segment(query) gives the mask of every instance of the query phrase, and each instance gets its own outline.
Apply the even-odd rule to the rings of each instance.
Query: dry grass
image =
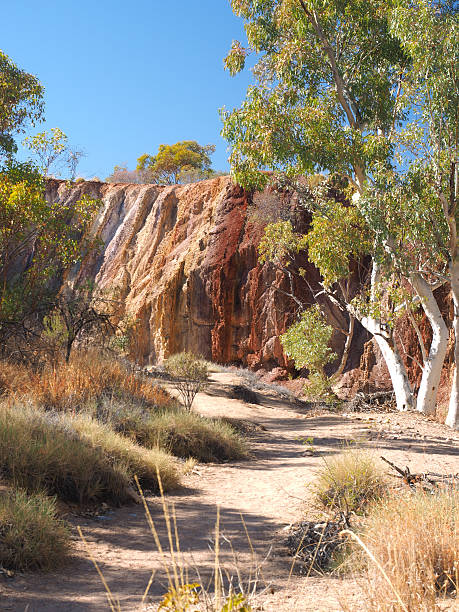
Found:
[[[392,612],[403,610],[411,612],[430,612],[438,609],[438,601],[441,596],[456,596],[459,583],[459,492],[447,492],[434,495],[422,492],[387,498],[373,507],[368,517],[364,541],[380,567],[367,557],[367,574],[364,587],[366,591],[369,611]]]
[[[74,416],[43,411],[29,404],[17,402],[4,402],[0,407],[0,460],[5,478],[13,485],[34,492],[43,490],[62,499],[84,503],[100,500],[109,500],[115,503],[122,503],[132,498],[132,480],[137,473],[146,486],[157,488],[157,469],[168,488],[174,486],[179,479],[174,459],[162,451],[144,449],[105,426],[84,415]]]
[[[365,451],[357,449],[347,449],[338,456],[325,460],[323,467],[319,470],[314,488],[315,497],[318,504],[329,510],[334,510],[347,513],[352,512],[359,514],[364,512],[369,503],[383,496],[387,489],[387,483],[383,469],[371,454]]]
[[[35,569],[46,570],[61,566],[67,555],[70,545],[70,538],[69,533],[63,522],[56,518],[55,500],[42,494],[28,495],[23,491],[17,491],[5,492],[0,495],[0,564],[3,568],[11,570],[26,570]]]
[[[30,396],[35,403],[46,409],[76,412],[80,411],[90,403],[97,403],[104,397],[116,397],[133,399],[151,408],[168,406],[174,403],[170,395],[161,387],[133,373],[120,361],[102,356],[95,352],[75,353],[70,363],[60,363],[56,368],[46,367],[41,371],[35,371],[22,365],[12,364],[5,361],[0,362],[0,394],[21,398]]]
[[[86,415],[72,418],[72,425],[82,439],[88,442],[93,449],[101,448],[106,457],[120,465],[124,466],[131,479],[135,474],[144,485],[152,488],[155,492],[159,492],[158,473],[165,491],[177,486],[179,479],[176,462],[171,455],[163,450],[156,448],[147,449],[140,446],[133,441],[115,432],[108,426],[97,421]]]
[[[192,457],[201,462],[219,462],[244,458],[248,455],[247,446],[243,438],[227,423],[219,419],[209,419],[179,407],[160,410],[150,410],[136,404],[113,398],[102,403],[99,412],[99,418],[106,422],[116,431],[121,433],[147,448],[162,448],[176,456],[186,459]]]

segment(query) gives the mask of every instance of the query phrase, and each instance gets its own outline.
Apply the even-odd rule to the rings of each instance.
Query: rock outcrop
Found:
[[[49,180],[46,197],[55,200],[76,200],[85,194],[101,199],[102,207],[94,228],[102,244],[100,255],[84,260],[76,274],[93,278],[101,288],[116,289],[124,306],[124,314],[130,315],[137,325],[139,342],[138,358],[146,363],[161,361],[170,354],[187,348],[219,363],[238,363],[252,367],[287,367],[287,362],[278,338],[294,318],[298,305],[285,294],[290,291],[289,281],[284,273],[271,265],[258,263],[257,249],[266,221],[258,215],[249,214],[250,195],[232,183],[228,176],[183,186],[107,184],[92,181],[82,182],[70,188],[64,182]],[[305,304],[314,302],[311,289],[317,289],[318,273],[313,265],[302,262],[307,271],[307,283],[293,279],[295,295]],[[343,341],[338,335],[334,342],[338,350]],[[282,206],[294,206],[294,202],[287,201]]]
[[[299,231],[304,231],[309,221],[306,212],[296,205],[295,197],[287,194],[282,199],[268,191],[256,195],[254,206],[251,194],[234,185],[228,176],[187,185],[171,186],[116,184],[86,181],[69,188],[64,181],[48,180],[47,197],[51,200],[75,201],[84,194],[101,199],[101,210],[93,228],[102,245],[97,256],[88,257],[74,273],[80,277],[93,278],[100,287],[117,292],[123,306],[121,314],[130,317],[136,326],[136,359],[144,363],[159,363],[170,354],[186,349],[219,363],[235,363],[254,368],[281,368],[284,372],[289,366],[280,344],[279,337],[297,316],[299,302],[304,306],[312,303],[320,281],[318,271],[307,260],[306,253],[299,253],[298,262],[306,271],[304,278],[294,275],[291,279],[286,272],[270,264],[261,265],[258,261],[257,246],[273,211],[277,215],[288,214]],[[349,389],[390,387],[390,381],[381,357],[362,328],[357,324],[344,382]],[[418,340],[407,325],[400,337],[412,354]],[[335,326],[345,328],[346,324],[340,311],[328,305],[328,316]],[[340,354],[346,337],[337,331],[332,338],[333,349]],[[415,361],[408,364],[414,381],[419,375]],[[288,296],[293,288],[297,301]],[[429,331],[427,323],[425,334],[428,339]]]

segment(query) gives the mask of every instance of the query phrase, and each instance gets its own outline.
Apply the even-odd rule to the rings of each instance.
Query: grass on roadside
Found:
[[[119,504],[132,499],[132,477],[137,474],[145,486],[157,489],[157,470],[159,470],[165,489],[177,484],[178,476],[175,460],[163,451],[142,449],[133,442],[114,432],[108,427],[84,415],[73,416],[51,412],[45,412],[29,404],[18,402],[4,403],[0,405],[0,460],[6,480],[16,486],[31,492],[43,490],[64,500],[82,503],[104,500]]]
[[[114,399],[104,402],[100,415],[113,429],[134,440],[139,444],[151,449],[160,448],[165,449],[174,455],[183,458],[193,457],[200,462],[215,462],[239,459],[248,456],[247,447],[242,437],[227,423],[219,419],[210,419],[178,407],[161,410],[151,411],[134,404],[129,404]]]
[[[359,449],[346,449],[343,453],[325,460],[317,475],[317,479],[313,489],[317,503],[328,510],[338,511],[348,513],[353,512],[359,514],[364,512],[369,503],[383,496],[387,490],[387,483],[383,468],[379,465],[371,454]]]
[[[56,517],[56,509],[55,500],[41,493],[29,495],[21,490],[3,492],[0,496],[0,566],[8,570],[48,570],[62,565],[70,548],[70,534],[63,522]]]
[[[56,368],[46,366],[39,372],[20,364],[14,364],[7,361],[0,362],[0,395],[11,396],[18,398],[31,397],[34,403],[45,409],[77,413],[91,406],[97,406],[105,397],[114,397],[128,401],[134,401],[151,409],[168,407],[176,404],[170,395],[160,386],[133,372],[123,363],[116,359],[110,359],[94,351],[75,353],[70,363],[61,362]]]
[[[366,577],[364,584],[369,611],[388,612],[403,610],[421,612],[432,612],[438,609],[438,596],[457,596],[459,584],[459,492],[448,491],[436,494],[420,491],[414,494],[387,497],[372,508],[366,521],[364,542],[382,568],[378,568],[372,559],[365,555]]]

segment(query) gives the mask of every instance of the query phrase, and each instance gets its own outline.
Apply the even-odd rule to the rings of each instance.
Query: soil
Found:
[[[291,561],[282,546],[291,523],[311,517],[311,486],[316,471],[328,457],[339,452],[345,444],[355,441],[401,466],[410,466],[411,470],[454,473],[459,471],[459,434],[420,415],[376,412],[336,414],[283,400],[274,394],[257,391],[258,405],[229,397],[232,386],[241,382],[234,373],[213,373],[210,388],[197,396],[193,409],[207,416],[222,416],[243,421],[242,426],[249,437],[252,456],[247,460],[223,464],[198,465],[184,478],[182,487],[165,498],[175,514],[183,559],[189,570],[189,582],[198,581],[205,585],[211,579],[215,561],[213,547],[218,507],[220,515],[221,564],[234,574],[236,565],[242,577],[248,578],[254,565],[263,560],[257,584],[260,593],[254,600],[254,609],[280,612],[312,611],[366,610],[358,582],[352,580],[328,576],[299,576],[294,569],[290,578]],[[49,611],[64,612],[109,610],[104,589],[85,548],[75,530],[80,525],[93,555],[123,611],[156,610],[158,601],[167,590],[167,579],[142,507],[133,505],[90,516],[69,514],[66,518],[74,526],[74,553],[69,563],[56,572],[44,574],[0,574],[0,610],[38,612]],[[168,551],[167,534],[161,499],[147,495],[148,506],[163,546]],[[153,570],[155,574],[145,606],[140,601]],[[244,523],[250,536],[250,544],[245,534]]]

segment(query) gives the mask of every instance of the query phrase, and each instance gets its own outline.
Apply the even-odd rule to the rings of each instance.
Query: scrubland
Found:
[[[105,503],[112,508],[140,500],[138,484],[147,497],[161,492],[166,529],[159,540],[147,532],[150,519],[145,518],[145,536],[151,537],[150,554],[154,557],[154,542],[172,542],[172,551],[164,550],[159,557],[166,584],[162,584],[162,595],[153,589],[151,602],[140,609],[153,610],[162,601],[171,610],[288,610],[289,589],[296,588],[290,580],[271,606],[266,587],[274,577],[258,564],[248,580],[245,566],[231,574],[231,588],[217,556],[215,517],[201,515],[195,526],[187,516],[193,507],[210,508],[209,496],[218,495],[230,508],[222,511],[222,523],[228,523],[236,508],[259,517],[259,527],[246,527],[255,547],[267,537],[274,537],[260,515],[271,515],[266,503],[273,504],[272,515],[283,520],[318,521],[320,525],[338,524],[339,541],[327,564],[318,570],[314,562],[305,569],[305,583],[320,579],[320,588],[338,579],[344,581],[339,597],[341,610],[431,611],[454,606],[457,592],[459,559],[459,496],[452,482],[440,489],[425,489],[421,483],[411,487],[388,476],[386,466],[360,442],[342,446],[332,436],[350,427],[335,409],[305,403],[295,404],[295,399],[270,386],[257,385],[258,405],[231,398],[233,385],[218,384],[211,395],[201,394],[197,409],[185,410],[169,392],[169,384],[132,370],[126,363],[94,353],[77,353],[69,364],[33,369],[7,361],[0,364],[0,446],[3,486],[0,496],[0,554],[2,567],[8,570],[49,570],[72,562],[72,529],[62,518],[62,507],[71,507],[73,513]],[[214,534],[214,582],[188,580],[178,548],[206,537],[207,528]],[[273,433],[258,428],[256,452],[230,423],[254,423],[244,415],[258,415]],[[290,486],[287,475],[296,477],[295,495],[304,495],[306,501],[295,505],[281,488]],[[179,493],[175,510],[167,496],[183,482],[204,492]],[[302,443],[297,431],[317,427],[324,422],[325,432]],[[250,383],[251,375],[214,374],[216,380]],[[321,526],[310,557],[313,561],[327,543]],[[186,475],[189,460],[214,463],[207,470],[201,466],[194,476]],[[361,594],[356,602],[349,594],[348,583],[357,584]],[[297,558],[282,561],[296,575]],[[337,610],[328,598],[319,610]],[[133,609],[117,604],[116,595],[111,595],[113,609]],[[245,538],[245,524],[232,527]],[[311,611],[307,595],[299,602]],[[197,561],[205,565],[200,549],[196,551]],[[126,579],[121,576],[116,584],[119,590]],[[249,460],[232,466],[228,460]],[[92,554],[94,542],[83,553]],[[227,541],[222,527],[222,545]],[[352,428],[352,439],[359,437]]]
[[[139,500],[134,477],[145,490],[159,494],[159,481],[164,492],[178,487],[188,459],[199,461],[224,461],[247,456],[245,441],[224,421],[206,418],[185,409],[163,387],[137,372],[117,358],[92,352],[76,352],[70,363],[44,364],[39,368],[4,360],[0,362],[0,459],[4,489],[0,494],[0,564],[5,568],[22,570],[32,568],[49,569],[62,563],[70,549],[69,531],[58,516],[56,502],[73,504],[83,509],[89,505],[104,503],[117,506]]]

